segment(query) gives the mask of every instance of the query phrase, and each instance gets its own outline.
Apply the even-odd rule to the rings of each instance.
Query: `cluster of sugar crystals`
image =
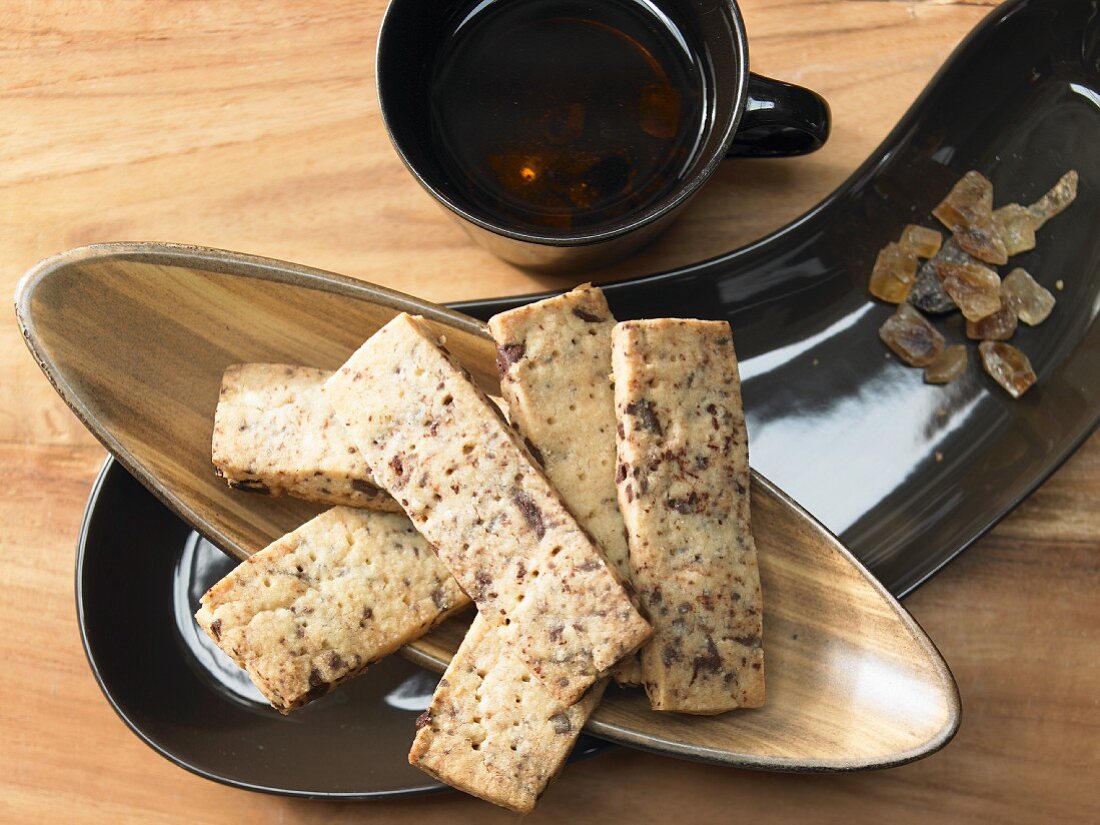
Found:
[[[1055,305],[1055,297],[1022,268],[1015,268],[1002,280],[995,270],[981,264],[1005,264],[1010,256],[1036,248],[1036,231],[1049,219],[1066,209],[1076,197],[1078,174],[1071,169],[1037,202],[1027,207],[1014,203],[993,210],[993,183],[975,170],[964,175],[932,212],[953,234],[944,243],[941,232],[914,224],[906,225],[898,242],[888,244],[878,254],[870,281],[870,292],[877,298],[900,306],[880,329],[880,338],[907,364],[924,368],[927,383],[950,383],[965,371],[968,361],[965,344],[946,346],[943,337],[921,313],[942,314],[959,309],[966,320],[966,337],[982,342],[979,347],[983,369],[1016,399],[1037,380],[1027,357],[1014,346],[1004,343],[1015,334],[1019,320],[1034,326],[1046,320]]]

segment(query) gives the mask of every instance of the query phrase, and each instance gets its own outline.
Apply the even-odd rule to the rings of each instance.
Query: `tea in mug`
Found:
[[[494,222],[539,234],[568,234],[607,227],[647,207],[677,187],[693,161],[705,132],[705,73],[691,42],[656,6],[643,0],[489,0],[456,17],[433,71],[430,100],[434,149],[452,182],[471,206]]]

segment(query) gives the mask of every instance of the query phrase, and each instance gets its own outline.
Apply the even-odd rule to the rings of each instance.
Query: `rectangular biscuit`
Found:
[[[497,345],[503,392],[512,422],[578,522],[589,531],[624,577],[629,571],[625,530],[616,499],[614,401],[609,381],[612,317],[600,290],[587,287],[495,316],[488,323]],[[531,674],[479,615],[440,683],[428,712],[421,718],[409,763],[464,791],[523,814],[530,811],[550,780],[559,772],[587,718],[601,697],[607,681],[599,680],[577,704],[564,708]],[[641,673],[636,657],[628,661]]]
[[[322,395],[321,389],[331,372],[312,368],[277,364],[237,364],[225,369],[216,411],[212,443],[212,460],[218,472],[234,488],[276,495],[284,494],[316,502],[399,512],[400,507],[375,484],[367,466]]]
[[[571,705],[607,670],[642,643],[651,632],[598,547],[573,518],[504,417],[443,348],[424,322],[402,313],[371,337],[325,385],[325,394],[381,484],[401,505],[487,619],[510,629],[502,634],[530,669],[562,704]]]
[[[470,602],[430,547],[402,514],[338,507],[323,513],[250,557],[205,593],[195,619],[203,629],[248,675],[274,707],[284,713],[307,703],[420,635]]]
[[[628,530],[631,562],[639,598],[655,626],[654,638],[640,651],[644,684],[653,709],[708,714],[763,705],[762,597],[750,517],[748,448],[737,366],[730,328],[726,322],[660,319],[619,323],[613,333],[613,369],[618,420],[618,498]]]
[[[618,506],[615,479],[616,456],[614,395],[609,378],[611,367],[611,336],[615,321],[601,289],[584,284],[568,293],[501,313],[489,319],[489,330],[497,344],[502,393],[508,405],[509,417],[578,522],[591,534],[627,583],[631,575],[624,522]],[[619,683],[640,684],[640,670],[635,657],[627,658],[616,668],[615,677]]]
[[[479,613],[440,682],[427,711],[417,720],[417,731],[408,762],[453,787],[522,814],[530,812],[546,786],[561,769],[587,719],[600,700],[607,681],[600,681],[572,706],[562,704],[509,649],[507,640],[499,637],[506,628],[492,625]]]

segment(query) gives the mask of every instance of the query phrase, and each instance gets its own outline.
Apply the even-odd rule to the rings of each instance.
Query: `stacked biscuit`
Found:
[[[455,787],[517,811],[528,812],[563,763],[611,675],[623,684],[643,683],[655,710],[710,714],[763,703],[761,596],[749,518],[747,445],[732,338],[726,323],[678,320],[615,323],[601,291],[587,286],[491,319],[510,425],[421,320],[401,314],[373,336],[333,375],[298,367],[251,365],[227,369],[215,422],[214,463],[231,484],[341,504],[250,558],[205,595],[196,619],[283,713],[302,705],[418,636],[472,600],[478,615],[417,725],[409,762]],[[401,507],[403,515],[354,507]]]

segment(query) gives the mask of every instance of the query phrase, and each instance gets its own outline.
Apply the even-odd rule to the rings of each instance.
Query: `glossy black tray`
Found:
[[[1100,214],[1100,17],[1095,0],[1021,0],[1000,6],[964,41],[885,141],[841,187],[806,215],[755,244],[695,266],[604,287],[617,317],[677,316],[728,319],[733,327],[742,369],[753,466],[823,522],[897,596],[909,592],[999,520],[1051,474],[1095,428],[1100,418]],[[982,373],[974,347],[966,377],[944,387],[925,386],[920,372],[887,355],[876,331],[894,308],[870,299],[866,286],[876,253],[910,222],[941,228],[929,213],[964,172],[977,168],[993,180],[996,204],[1034,201],[1071,167],[1081,173],[1077,203],[1040,230],[1036,250],[1011,258],[1049,288],[1062,279],[1066,285],[1048,322],[1036,328],[1022,327],[1012,341],[1030,357],[1040,382],[1020,401],[1013,401]],[[531,301],[537,296],[465,302],[455,308],[484,319],[497,311]],[[951,343],[966,340],[960,315],[940,325]]]

